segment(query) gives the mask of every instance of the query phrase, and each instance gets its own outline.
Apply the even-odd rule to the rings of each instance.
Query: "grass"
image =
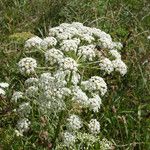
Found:
[[[71,1],[73,0],[34,0],[30,1],[26,0],[11,0],[13,1],[5,0],[0,0],[0,27],[1,25],[0,34],[0,60],[1,58],[0,67],[0,80],[3,81],[9,82],[12,89],[14,87],[19,89],[24,80],[17,71],[16,64],[22,55],[23,44],[26,39],[34,34],[42,37],[47,35],[48,27],[61,24],[59,23],[76,21],[83,22],[85,25],[97,27],[109,33],[113,38],[123,43],[124,47],[121,52],[124,60],[128,67],[128,73],[125,77],[115,81],[118,84],[111,83],[107,97],[103,101],[103,106],[99,114],[101,122],[101,131],[104,136],[109,139],[113,139],[116,145],[116,150],[130,150],[134,149],[141,150],[149,150],[150,146],[150,58],[150,53],[149,49],[150,45],[150,41],[147,40],[147,36],[150,35],[150,12],[149,14],[150,5],[148,0],[99,0],[92,1],[90,0],[83,0],[81,1],[77,0]],[[12,105],[8,99],[0,99],[0,149],[46,149],[47,145],[37,144],[36,141],[39,137],[38,133],[34,133],[29,137],[18,139],[14,137],[13,129],[15,125],[15,121],[16,117],[12,114]],[[36,131],[40,130],[36,124],[35,125]]]

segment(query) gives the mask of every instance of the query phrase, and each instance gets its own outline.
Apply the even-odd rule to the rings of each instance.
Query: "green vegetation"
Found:
[[[116,41],[120,41],[123,45],[123,49],[121,50],[122,58],[128,67],[128,73],[124,78],[116,76],[109,88],[109,93],[103,100],[103,104],[99,114],[101,119],[101,133],[108,139],[114,141],[114,146],[116,150],[130,150],[134,149],[141,150],[150,150],[150,48],[150,42],[147,38],[150,34],[150,5],[149,0],[70,0],[0,0],[0,78],[0,82],[8,82],[10,85],[10,89],[14,88],[19,89],[22,85],[25,79],[24,77],[19,74],[16,64],[22,57],[24,48],[23,48],[25,40],[35,35],[42,37],[47,35],[49,26],[57,26],[61,23],[66,22],[70,23],[74,21],[81,22],[88,26],[99,28],[110,34]],[[6,99],[0,97],[0,149],[5,150],[11,149],[18,150],[39,149],[37,150],[50,149],[50,142],[42,139],[40,127],[36,123],[40,121],[35,119],[35,124],[31,125],[35,128],[34,133],[30,133],[31,136],[27,136],[19,138],[14,135],[14,129],[17,118],[13,112],[13,106],[10,101],[10,98]],[[8,95],[10,96],[13,91],[9,90]]]

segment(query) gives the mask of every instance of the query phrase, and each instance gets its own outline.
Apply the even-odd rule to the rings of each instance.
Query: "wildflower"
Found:
[[[77,42],[78,41],[74,40],[70,39],[72,40],[66,40],[62,41],[61,45],[60,43],[61,47],[61,50],[67,52],[72,51],[76,52],[78,47]]]
[[[120,73],[123,77],[127,72],[127,67],[125,63],[121,60],[119,59],[115,59],[117,60],[113,60],[112,63],[115,69],[115,71],[121,72]]]
[[[38,95],[38,87],[33,86],[29,86],[31,87],[27,88],[25,94],[26,96],[32,98],[30,97],[34,97]]]
[[[84,41],[85,41],[90,44],[91,43],[95,40],[94,37],[90,36],[92,35],[86,34],[80,34],[79,36],[83,42]]]
[[[98,134],[100,131],[100,126],[99,122],[95,119],[91,119],[89,124],[88,125],[89,129],[92,134]]]
[[[42,46],[40,47],[42,47],[46,49],[46,48],[56,46],[57,42],[57,40],[53,37],[48,37],[44,38],[40,45]]]
[[[71,34],[67,32],[65,32],[57,34],[57,38],[60,40],[67,40],[72,38],[72,34]]]
[[[6,93],[4,89],[8,87],[10,85],[8,83],[2,82],[0,84],[0,95],[3,95],[3,97]]]
[[[36,86],[37,85],[39,80],[37,78],[31,77],[32,78],[28,78],[25,82],[25,84],[27,87],[32,86]]]
[[[45,56],[46,62],[49,62],[51,66],[52,65],[53,65],[57,63],[62,60],[64,56],[62,52],[57,49],[53,48],[51,49],[49,49],[49,50],[45,52]]]
[[[59,64],[60,65],[60,69],[64,70],[73,71],[77,71],[78,64],[77,64],[75,60],[69,57],[65,57],[67,58],[62,59]]]
[[[62,27],[53,27],[55,28],[50,28],[49,31],[49,36],[52,36],[53,37],[59,34],[60,33],[62,33],[64,31]]]
[[[113,145],[112,147],[112,142],[107,140],[108,139],[104,138],[100,141],[100,149],[105,150],[112,149]]]
[[[122,49],[123,45],[119,42],[113,42],[114,46],[114,48],[118,49],[118,50]]]
[[[17,111],[20,116],[23,117],[27,117],[30,113],[31,107],[29,102],[24,102],[20,105],[19,106],[19,107]]]
[[[149,40],[150,40],[150,35],[146,38]]]
[[[101,70],[103,70],[109,74],[114,70],[114,68],[112,62],[107,58],[105,58],[101,60],[99,65]]]
[[[114,42],[113,44],[112,39],[110,35],[102,31],[103,32],[99,32],[101,33],[97,36],[99,37],[98,41],[102,48],[113,49],[114,45]]]
[[[107,85],[104,80],[103,78],[96,76],[91,77],[89,80],[85,81],[82,81],[81,84],[85,90],[89,91],[90,92],[95,92],[100,91],[100,92],[102,96],[105,95],[106,91],[107,93]]]
[[[76,115],[72,115],[67,119],[69,128],[73,130],[79,130],[82,126],[82,124],[80,118]]]
[[[109,51],[112,56],[116,59],[121,59],[121,56],[119,52],[115,49]]]
[[[63,139],[64,138],[63,140],[65,145],[68,146],[69,146],[75,143],[76,139],[76,136],[74,134],[67,131],[65,132],[64,133]]]
[[[1,82],[0,85],[1,88],[5,88],[9,87],[9,84],[5,82]]]
[[[89,102],[90,103],[86,94],[86,93],[83,92],[80,88],[81,87],[76,86],[74,87],[73,88],[72,93],[73,91],[73,96],[72,100],[78,102],[80,104],[85,107],[89,106]]]
[[[93,59],[96,55],[94,50],[95,46],[93,45],[86,45],[88,46],[83,46],[79,47],[78,53],[78,57],[79,55],[81,58],[81,55],[83,59],[86,60],[92,61]]]
[[[23,92],[17,91],[15,92],[14,92],[12,96],[11,101],[17,103],[18,99],[24,98],[23,97]]]
[[[22,134],[19,130],[15,130],[16,137],[17,135],[18,137],[21,136],[22,138],[23,134],[23,132]]]
[[[37,63],[35,59],[28,57],[21,59],[18,64],[19,69],[22,74],[28,74],[28,75],[35,72],[35,68],[37,67]]]
[[[27,132],[29,129],[29,127],[31,123],[27,118],[22,118],[24,119],[20,119],[17,123],[17,128],[20,133]]]
[[[6,93],[1,87],[0,90],[0,95],[5,95]]]
[[[43,40],[37,36],[33,37],[32,37],[25,42],[25,46],[26,48],[30,48],[34,47],[37,48],[41,48],[41,42],[42,44]]]
[[[91,109],[95,112],[98,112],[100,108],[100,106],[102,102],[101,101],[101,97],[100,99],[99,95],[95,95],[93,98],[89,98],[89,101],[90,105],[89,103],[90,109]]]

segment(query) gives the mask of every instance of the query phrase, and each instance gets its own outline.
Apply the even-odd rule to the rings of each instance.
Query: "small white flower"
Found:
[[[59,27],[50,28],[49,31],[49,36],[53,36],[51,37],[56,36],[58,35],[58,34],[63,32],[64,31],[62,27],[59,26]]]
[[[64,138],[63,140],[65,145],[68,146],[69,146],[75,143],[76,137],[74,134],[67,131],[65,132],[64,133],[63,139]]]
[[[92,35],[86,34],[80,34],[79,36],[82,41],[85,41],[89,43],[90,44],[91,43],[95,40],[94,37],[90,36]]]
[[[113,49],[114,48],[114,44],[110,35],[102,31],[101,31],[98,36],[100,38],[98,40],[100,45],[101,45],[102,48]]]
[[[86,45],[88,46],[83,46],[79,47],[78,52],[78,56],[82,57],[81,56],[82,56],[83,59],[86,60],[86,59],[90,61],[92,61],[95,56],[96,56],[94,48],[96,47],[93,45]]]
[[[81,84],[85,90],[86,90],[92,93],[95,92],[100,91],[100,92],[102,96],[105,95],[106,91],[107,93],[107,85],[104,80],[103,78],[96,76],[91,77],[89,80],[85,81],[82,81]]]
[[[11,101],[17,103],[18,99],[24,98],[23,97],[23,92],[17,91],[15,92],[14,92],[12,96]]]
[[[65,40],[60,44],[61,46],[61,50],[67,52],[72,51],[76,52],[78,47],[77,42],[77,41],[72,39],[70,40]]]
[[[101,60],[99,65],[101,70],[103,70],[107,72],[109,75],[114,69],[112,62],[107,58],[105,58]]]
[[[73,92],[73,96],[72,100],[79,103],[80,104],[85,107],[88,107],[90,103],[90,101],[89,101],[87,96],[86,93],[81,90],[80,87],[76,86],[74,88],[73,86],[72,94]]]
[[[117,50],[114,49],[109,51],[112,56],[116,58],[114,59],[121,59],[121,55],[120,54]]]
[[[25,84],[27,87],[32,86],[36,86],[37,85],[39,80],[37,78],[31,77],[32,78],[28,78],[25,82]]]
[[[70,33],[72,37],[75,36],[76,36],[80,33],[79,32],[75,27],[68,27],[70,28],[66,28],[65,31],[65,32]]]
[[[57,42],[57,40],[53,37],[46,37],[46,39],[45,37],[41,43],[41,46],[45,48],[51,47],[52,46],[56,46]]]
[[[149,40],[150,40],[150,35],[146,38]]]
[[[6,93],[1,87],[0,90],[0,95],[5,95]]]
[[[82,123],[80,118],[76,115],[72,115],[67,119],[68,123],[68,127],[73,130],[78,130],[82,127]]]
[[[72,34],[67,32],[65,32],[57,34],[58,41],[59,40],[67,40],[72,38]]]
[[[5,82],[1,82],[0,85],[1,88],[5,88],[9,87],[9,84]]]
[[[95,119],[91,119],[89,124],[88,125],[89,129],[92,134],[98,134],[100,131],[100,126],[99,122]]]
[[[18,137],[21,136],[22,138],[23,134],[23,133],[18,130],[15,130],[16,137],[17,135]]]
[[[100,99],[99,95],[95,95],[94,97],[89,99],[90,105],[89,103],[90,109],[91,109],[95,112],[98,112],[100,108],[101,102],[101,97]]]
[[[52,83],[53,83],[55,78],[51,76],[51,73],[47,72],[49,73],[45,73],[41,74],[39,81],[39,87],[43,90],[45,91],[50,88],[51,84]]]
[[[30,57],[26,57],[26,58],[21,59],[18,64],[19,69],[22,74],[24,74],[24,73],[29,75],[30,74],[35,72],[35,68],[37,67],[37,63],[36,60]]]
[[[23,102],[23,103],[19,105],[19,107],[17,111],[20,116],[23,117],[27,117],[30,113],[31,107],[29,102]]]
[[[34,37],[33,37],[29,39],[25,42],[25,47],[28,48],[34,47],[37,48],[41,48],[41,46],[40,46],[43,40],[37,36],[36,36]]]
[[[45,57],[46,61],[50,63],[51,65],[55,65],[53,64],[57,63],[62,60],[64,56],[62,52],[57,49],[53,48],[51,49],[49,49],[49,50],[45,52]]]
[[[72,71],[72,77],[71,82],[74,84],[72,85],[77,85],[78,84],[81,77],[80,78],[80,74],[74,71],[73,73]],[[68,80],[69,80],[69,79],[68,78]]]
[[[64,29],[71,27],[70,26],[70,24],[68,23],[61,23],[59,26]]]
[[[114,48],[119,50],[122,49],[123,45],[119,42],[113,42],[114,46]]]
[[[18,129],[20,133],[27,132],[29,129],[29,125],[32,123],[26,118],[22,118],[24,119],[20,119],[17,123],[17,129]]]
[[[32,86],[31,86],[26,90],[25,95],[28,97],[34,97],[38,95],[38,87]]]
[[[121,60],[119,59],[115,59],[117,60],[113,60],[112,63],[116,71],[120,72],[120,73],[123,77],[127,72],[127,67],[125,63]]]
[[[77,70],[78,65],[75,60],[69,57],[67,57],[61,60],[59,66],[60,64],[60,69],[64,70],[73,71],[77,71],[78,69]]]
[[[107,149],[112,149],[113,144],[110,140],[109,142],[106,138],[103,138],[100,142],[100,149],[109,150]]]

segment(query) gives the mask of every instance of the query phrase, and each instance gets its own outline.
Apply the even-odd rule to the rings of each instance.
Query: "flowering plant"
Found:
[[[11,101],[20,105],[16,110],[20,118],[17,124],[16,135],[21,136],[35,126],[32,124],[33,118],[36,112],[39,117],[45,118],[43,126],[48,126],[48,138],[52,144],[51,146],[55,149],[61,149],[67,147],[71,149],[79,148],[81,149],[94,147],[95,145],[99,145],[99,149],[110,149],[113,144],[100,136],[100,121],[98,117],[94,118],[95,114],[99,112],[102,103],[102,99],[107,92],[108,88],[104,78],[105,75],[109,75],[118,72],[123,76],[127,73],[127,67],[121,59],[121,54],[117,51],[122,48],[122,44],[118,42],[113,42],[110,35],[96,28],[92,28],[85,26],[81,23],[75,22],[71,24],[65,23],[60,24],[60,26],[51,28],[49,30],[49,36],[43,39],[37,36],[28,39],[25,44],[26,52],[39,52],[44,58],[44,62],[39,66],[35,58],[29,57],[22,58],[18,63],[18,67],[21,73],[28,78],[24,84],[24,91],[17,91],[13,93]]]

